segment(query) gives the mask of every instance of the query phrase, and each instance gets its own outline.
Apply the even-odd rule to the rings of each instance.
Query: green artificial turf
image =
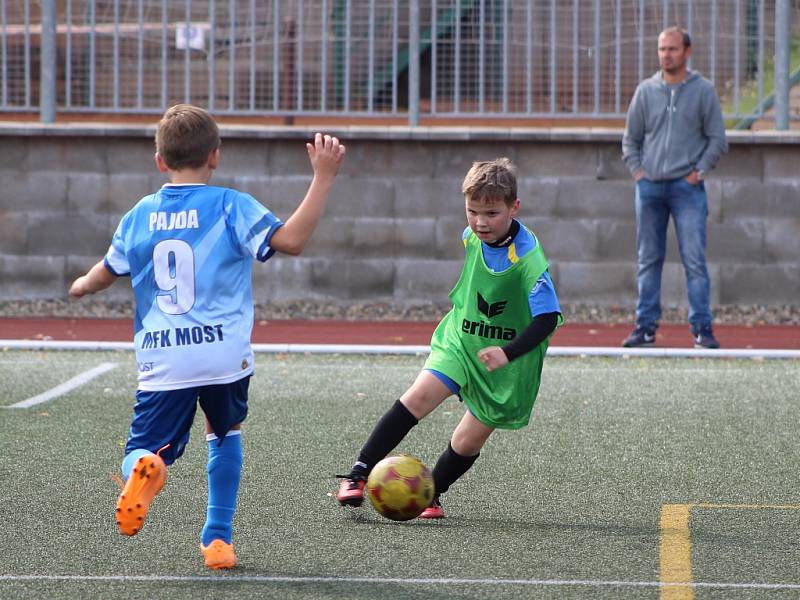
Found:
[[[120,366],[49,402],[26,409],[0,409],[0,512],[5,550],[0,573],[0,597],[39,598],[388,598],[658,598],[662,574],[660,513],[663,505],[714,504],[721,508],[693,508],[689,539],[693,582],[717,584],[766,583],[776,588],[697,587],[694,598],[786,598],[797,597],[800,514],[798,493],[800,369],[798,361],[662,359],[548,358],[532,424],[524,430],[493,434],[472,470],[442,498],[448,518],[438,522],[389,522],[366,504],[358,509],[341,509],[332,495],[376,420],[414,379],[425,357],[310,355],[259,355],[251,387],[250,414],[244,426],[245,465],[233,538],[241,566],[228,574],[206,571],[197,546],[205,514],[206,452],[201,418],[197,419],[186,454],[171,468],[165,490],[156,498],[143,531],[132,539],[117,534],[112,514],[118,488],[109,474],[118,472],[133,405],[136,361],[125,352],[16,352],[0,353],[0,376],[5,383],[1,404],[7,406],[43,392],[106,361]],[[432,467],[465,409],[454,397],[415,427],[397,450],[416,455]]]

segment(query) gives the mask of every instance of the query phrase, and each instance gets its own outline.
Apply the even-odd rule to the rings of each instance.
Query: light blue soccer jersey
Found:
[[[121,220],[105,258],[105,266],[116,275],[129,275],[135,297],[134,340],[139,373],[139,390],[159,391],[233,382],[253,373],[253,358],[250,342],[253,323],[253,306],[251,276],[253,259],[265,261],[275,252],[269,245],[272,236],[283,223],[250,195],[221,187],[194,184],[190,185],[166,185],[154,194],[142,198]]]
[[[494,272],[502,272],[509,268],[526,254],[535,248],[538,242],[530,230],[520,223],[520,227],[511,244],[503,247],[493,247],[483,242],[481,244],[484,261],[489,269]],[[545,271],[537,281],[529,295],[529,305],[532,317],[542,314],[557,312],[561,312],[560,306],[549,271]],[[462,234],[462,240],[467,240],[472,230],[467,226]]]

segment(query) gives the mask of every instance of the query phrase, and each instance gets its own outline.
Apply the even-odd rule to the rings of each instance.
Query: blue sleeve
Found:
[[[113,274],[117,276],[123,276],[130,275],[131,268],[127,253],[125,240],[128,220],[127,213],[120,222],[113,236],[112,241],[104,258],[104,263],[107,269]]]
[[[562,313],[560,306],[551,277],[548,271],[545,271],[535,284],[529,296],[529,305],[531,312],[531,316],[535,317],[542,314],[557,312]]]
[[[249,194],[237,193],[233,198],[229,208],[230,219],[234,235],[238,242],[243,253],[248,254],[260,261],[264,262],[274,254],[275,250],[270,247],[270,242],[273,235],[283,224],[281,220]]]

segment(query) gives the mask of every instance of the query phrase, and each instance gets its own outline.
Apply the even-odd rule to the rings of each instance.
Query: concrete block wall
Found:
[[[562,301],[632,306],[636,299],[635,231],[632,183],[620,159],[620,130],[501,129],[356,127],[332,130],[348,145],[347,158],[331,195],[326,214],[302,257],[277,256],[254,268],[255,295],[260,301],[293,299],[388,300],[399,302],[443,301],[459,275],[463,251],[459,236],[465,225],[460,185],[472,161],[508,155],[518,165],[522,220],[537,233],[550,260],[552,273]],[[0,299],[64,298],[70,281],[103,256],[122,213],[165,181],[152,164],[154,127],[66,125],[5,124],[0,126],[4,160],[0,162]],[[731,132],[731,150],[708,179],[709,206],[708,252],[713,304],[796,304],[800,299],[800,136],[795,134]],[[312,175],[304,145],[314,132],[300,128],[224,126],[221,165],[211,182],[251,193],[283,219],[289,216],[304,194]],[[664,306],[686,306],[685,280],[672,231],[663,283]],[[126,281],[115,284],[106,294],[115,300],[132,298]]]

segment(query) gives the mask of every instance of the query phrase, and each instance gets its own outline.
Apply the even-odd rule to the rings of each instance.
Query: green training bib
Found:
[[[437,327],[431,339],[431,353],[423,368],[441,371],[461,386],[460,396],[472,414],[483,423],[493,428],[519,429],[528,424],[539,387],[544,357],[549,343],[549,337],[534,349],[498,370],[489,372],[477,357],[478,351],[485,347],[505,345],[530,324],[529,294],[549,265],[540,244],[505,271],[495,273],[488,268],[483,258],[481,242],[473,232],[465,242],[466,250],[465,263],[459,280],[449,296],[454,306]]]

